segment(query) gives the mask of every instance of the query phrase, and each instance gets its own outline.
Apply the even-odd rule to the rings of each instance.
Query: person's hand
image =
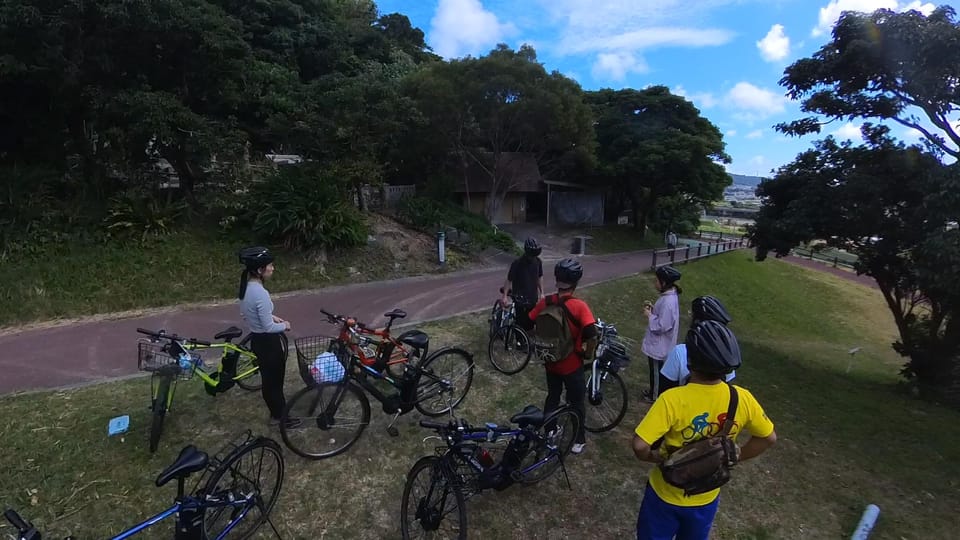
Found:
[[[285,322],[284,320],[274,315],[272,315],[273,322],[276,323],[281,323]]]
[[[291,324],[287,321],[282,321],[285,327],[285,331],[290,331],[291,329]]]
[[[508,306],[508,297],[505,295],[500,298],[500,304],[503,308],[504,307]]]
[[[653,307],[648,304],[644,306],[644,312],[645,316],[650,317],[652,313],[652,308]]]

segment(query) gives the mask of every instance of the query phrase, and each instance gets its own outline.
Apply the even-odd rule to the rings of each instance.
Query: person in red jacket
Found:
[[[583,274],[582,266],[577,260],[567,258],[556,263],[554,271],[558,292],[553,297],[554,301],[563,300],[570,317],[571,334],[575,342],[574,352],[562,360],[545,364],[547,388],[548,393],[544,405],[544,413],[548,414],[558,407],[565,387],[567,402],[577,410],[580,417],[580,425],[571,451],[576,454],[582,453],[585,446],[585,434],[583,423],[585,412],[585,396],[586,386],[583,367],[584,351],[596,346],[595,340],[597,336],[596,320],[587,304],[581,299],[573,296],[577,285]],[[546,306],[547,298],[542,298],[529,313],[530,320],[535,321],[540,313]],[[585,349],[584,342],[588,342]]]

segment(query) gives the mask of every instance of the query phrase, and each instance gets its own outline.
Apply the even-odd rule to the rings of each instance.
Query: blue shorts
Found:
[[[719,497],[709,504],[703,506],[689,507],[676,506],[663,501],[656,493],[648,483],[645,490],[638,517],[637,528],[637,540],[708,540],[711,527],[719,505]]]

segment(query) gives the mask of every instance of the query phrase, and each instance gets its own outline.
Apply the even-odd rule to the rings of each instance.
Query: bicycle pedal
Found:
[[[399,430],[394,426],[390,426],[386,428],[387,433],[392,437],[398,437],[399,435]]]

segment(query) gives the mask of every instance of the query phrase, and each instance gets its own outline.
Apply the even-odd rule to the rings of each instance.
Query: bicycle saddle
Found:
[[[230,340],[238,338],[243,334],[243,331],[239,328],[235,326],[231,326],[226,329],[216,334],[214,337],[217,340]]]
[[[195,472],[205,469],[208,463],[209,459],[207,454],[199,450],[193,445],[188,445],[182,449],[179,455],[175,461],[156,478],[156,487],[161,487],[171,480],[176,479],[184,478]]]
[[[390,312],[384,314],[384,316],[390,319],[394,319],[398,318],[403,319],[408,315],[405,311],[399,309],[395,309]]]
[[[429,344],[429,336],[424,332],[417,330],[411,330],[401,334],[398,338],[399,341],[404,344],[409,345],[417,349],[425,349]]]
[[[519,413],[511,417],[510,421],[522,427],[531,426],[538,427],[543,424],[545,415],[539,408],[533,405],[528,405]]]

